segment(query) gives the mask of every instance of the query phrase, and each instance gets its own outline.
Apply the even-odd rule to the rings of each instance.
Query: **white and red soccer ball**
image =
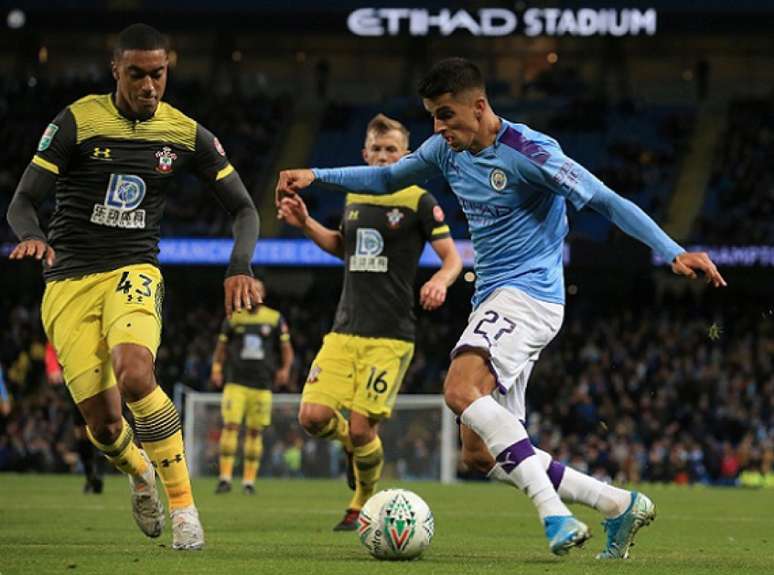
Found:
[[[373,557],[382,560],[408,560],[418,558],[429,545],[434,534],[434,518],[426,502],[414,492],[402,489],[390,489],[376,493],[366,503],[360,513],[358,521],[358,537]]]

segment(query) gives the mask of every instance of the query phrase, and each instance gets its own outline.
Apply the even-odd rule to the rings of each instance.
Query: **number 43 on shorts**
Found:
[[[127,303],[143,303],[144,299],[152,296],[152,288],[153,278],[143,273],[135,273],[133,274],[129,271],[123,271],[116,288],[115,292],[123,292],[127,297]],[[134,275],[134,284],[132,277]]]

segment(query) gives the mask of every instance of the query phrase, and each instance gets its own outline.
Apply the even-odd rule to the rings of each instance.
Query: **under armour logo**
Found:
[[[168,467],[173,463],[179,463],[183,461],[183,455],[179,453],[177,454],[176,454],[174,458],[170,460],[170,459],[166,458],[162,460],[159,462],[162,467]],[[154,461],[154,466],[158,466],[155,463]]]
[[[110,148],[106,148],[94,147],[93,149],[92,158],[99,159],[112,160]]]

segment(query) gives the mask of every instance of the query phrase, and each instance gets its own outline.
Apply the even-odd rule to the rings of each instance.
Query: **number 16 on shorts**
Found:
[[[387,374],[387,370],[378,371],[376,367],[371,367],[369,376],[366,387],[368,399],[376,401],[388,390],[388,383],[385,378]]]

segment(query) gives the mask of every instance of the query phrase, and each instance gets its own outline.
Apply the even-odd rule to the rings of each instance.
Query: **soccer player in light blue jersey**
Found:
[[[563,320],[564,298],[562,247],[567,232],[566,199],[579,209],[588,206],[604,215],[628,234],[646,244],[667,260],[676,274],[694,278],[701,272],[716,288],[727,284],[705,253],[688,253],[671,239],[638,206],[614,193],[592,174],[564,154],[557,141],[526,126],[498,117],[489,106],[480,69],[466,59],[452,58],[438,62],[421,82],[418,91],[434,121],[434,134],[415,152],[390,166],[282,171],[277,186],[277,201],[314,183],[357,193],[384,194],[441,175],[447,180],[468,220],[475,253],[476,288],[469,323],[452,352],[452,361],[444,386],[445,401],[462,420],[463,458],[501,481],[523,489],[537,507],[552,552],[561,556],[590,537],[588,527],[574,517],[562,500],[591,506],[605,515],[606,545],[599,558],[626,558],[637,530],[655,517],[655,506],[646,495],[613,487],[552,460],[550,455],[532,446],[524,425],[526,383],[539,354],[557,333]]]

